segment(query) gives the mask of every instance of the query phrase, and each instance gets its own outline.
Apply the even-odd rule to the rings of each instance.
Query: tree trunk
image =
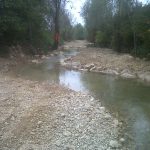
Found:
[[[56,0],[55,4],[56,10],[55,14],[56,12],[55,17],[55,27],[54,40],[54,49],[57,49],[59,44],[60,35],[59,26],[59,18],[60,10],[61,0]]]

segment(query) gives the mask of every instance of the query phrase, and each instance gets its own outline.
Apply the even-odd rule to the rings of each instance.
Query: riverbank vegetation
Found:
[[[125,52],[133,54],[136,56],[141,56],[141,57],[150,55],[150,3],[146,2],[148,3],[144,5],[142,3],[137,0],[121,0],[123,1],[117,0],[87,0],[83,8],[83,10],[82,14],[84,18],[85,22],[85,26],[87,31],[87,39],[92,42],[93,42],[97,45],[96,46],[112,48],[118,52]]]
[[[69,14],[65,8],[65,1],[63,0],[25,0],[27,1],[21,0],[17,0],[13,1],[7,0],[0,0],[0,49],[1,53],[2,51],[6,52],[7,47],[11,46],[22,45],[22,46],[27,45],[29,50],[30,49],[33,53],[34,50],[38,51],[51,49],[57,49],[58,45],[58,41],[61,37],[61,41],[70,39],[71,32],[70,34],[70,32],[72,28],[71,23],[69,18]],[[61,21],[61,25],[60,27],[60,22],[58,21]],[[60,38],[60,34],[62,35]]]
[[[29,0],[25,1],[21,0],[12,1],[8,0],[0,0],[0,54],[3,53],[9,52],[9,49],[13,50],[15,46],[20,46],[25,50],[22,50],[26,53],[36,54],[39,53],[43,53],[49,50],[57,49],[59,44],[61,44],[65,41],[70,41],[76,39],[81,40],[86,39],[91,42],[100,47],[111,48],[119,52],[126,52],[131,54],[135,56],[146,57],[150,58],[150,3],[143,4],[137,0],[100,0],[87,0],[84,5],[82,11],[82,15],[85,21],[85,26],[78,24],[73,23],[73,17],[71,16],[69,11],[65,9],[65,5],[69,2],[65,0]]]

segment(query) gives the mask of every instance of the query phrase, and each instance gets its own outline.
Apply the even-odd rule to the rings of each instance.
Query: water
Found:
[[[18,67],[14,73],[15,75],[19,75],[23,78],[33,80],[43,81],[47,80],[50,81],[54,81],[58,83],[66,86],[76,91],[83,91],[83,92],[87,91],[94,95],[95,97],[100,99],[103,104],[108,110],[114,114],[118,114],[118,118],[122,118],[123,122],[127,122],[127,127],[123,134],[126,139],[126,135],[131,135],[131,139],[134,141],[136,150],[150,150],[150,86],[137,80],[122,79],[122,78],[116,76],[104,75],[96,73],[82,72],[75,71],[71,70],[67,70],[59,65],[59,61],[66,56],[76,55],[78,53],[75,51],[70,51],[65,53],[65,56],[55,56],[50,58],[41,64],[34,64],[22,66]],[[130,139],[129,142],[130,145]]]

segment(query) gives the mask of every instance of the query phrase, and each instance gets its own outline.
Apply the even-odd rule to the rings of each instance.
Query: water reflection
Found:
[[[86,91],[86,87],[84,85],[82,81],[82,77],[81,79],[82,74],[79,72],[65,70],[61,70],[59,78],[60,84],[64,85],[68,87],[73,90],[78,91]]]
[[[84,83],[84,85],[98,97],[102,97],[101,99],[106,107],[113,112],[117,112],[120,115],[127,121],[128,127],[128,131],[129,133],[129,130],[133,137],[136,144],[136,148],[134,149],[144,150],[148,150],[150,146],[150,87],[134,80],[128,80],[122,79],[118,77],[88,73],[83,76],[82,80]]]

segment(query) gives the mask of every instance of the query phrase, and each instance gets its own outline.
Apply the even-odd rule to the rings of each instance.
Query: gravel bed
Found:
[[[48,150],[46,149],[55,150],[94,150],[119,149],[123,149],[121,143],[118,138],[119,132],[119,121],[115,118],[103,107],[101,105],[100,101],[95,99],[91,96],[85,93],[75,92],[60,86],[53,83],[44,83],[34,82],[26,80],[20,79],[15,79],[7,77],[0,75],[0,149],[5,150],[32,150],[30,149],[39,150]]]

